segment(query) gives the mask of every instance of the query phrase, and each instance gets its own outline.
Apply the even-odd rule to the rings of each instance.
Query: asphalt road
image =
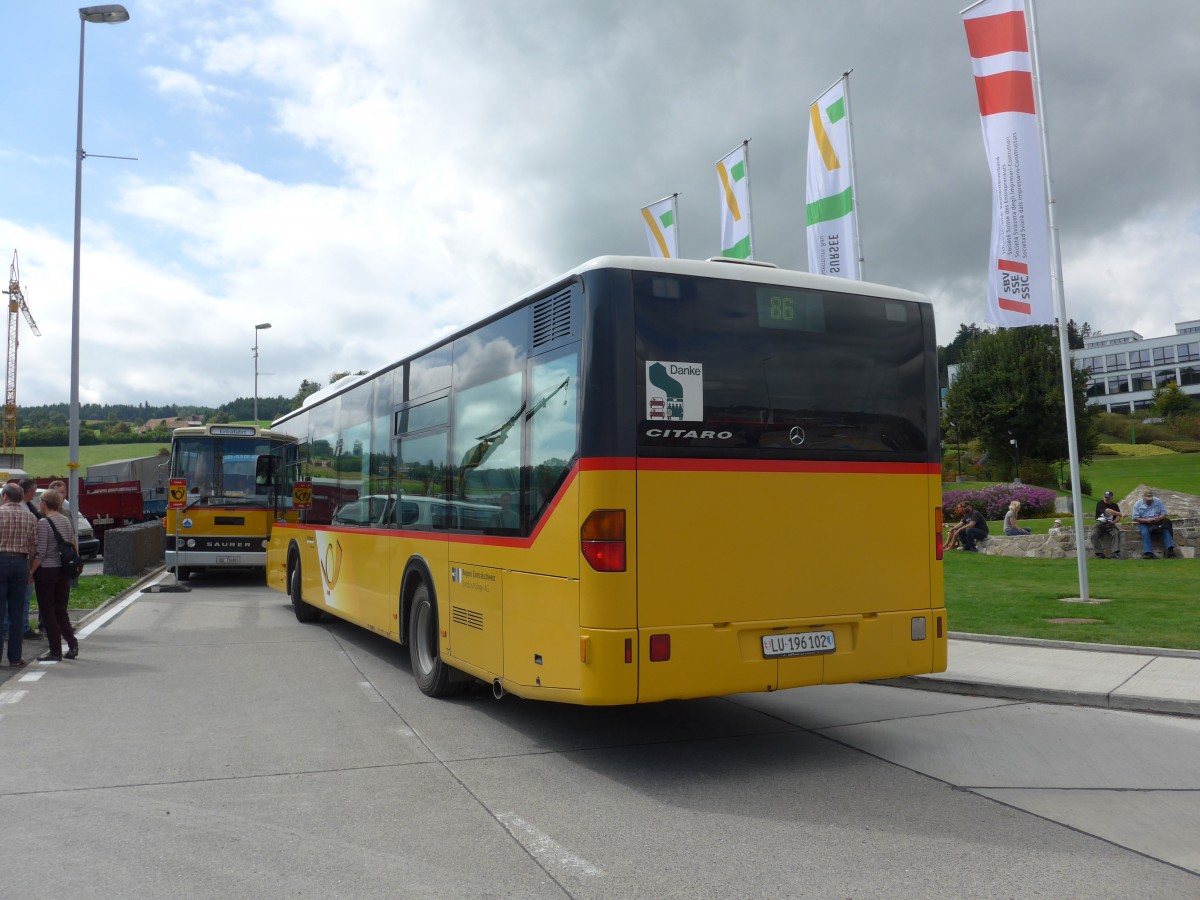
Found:
[[[428,700],[414,686],[404,650],[337,620],[309,626],[297,624],[284,597],[246,578],[198,578],[186,594],[145,594],[84,637],[79,661],[27,668],[0,684],[0,820],[5,849],[0,896],[252,897],[1182,897],[1200,893],[1200,720],[956,696],[870,684],[598,710],[491,697],[485,688],[449,701]]]

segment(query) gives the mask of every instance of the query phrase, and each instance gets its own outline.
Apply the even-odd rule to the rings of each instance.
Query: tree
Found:
[[[1171,382],[1153,390],[1153,397],[1155,414],[1167,419],[1190,411],[1192,402],[1188,394],[1176,383]]]
[[[1051,326],[1029,326],[981,334],[971,341],[959,362],[958,375],[946,394],[946,415],[982,443],[993,463],[1003,472],[1013,473],[1018,452],[1021,461],[1038,460],[1050,463],[1069,457],[1058,337]],[[1086,404],[1086,374],[1072,368],[1076,430],[1081,461],[1089,460],[1099,442],[1093,423],[1098,410]]]
[[[1094,336],[1099,336],[1102,332],[1098,329],[1093,330],[1092,326],[1086,322],[1080,327],[1072,318],[1067,324],[1068,330],[1068,347],[1071,349],[1083,349],[1085,345],[1085,339]]]
[[[938,346],[938,353],[939,375],[945,383],[947,367],[958,363],[967,346],[977,337],[986,333],[979,325],[962,323],[955,337],[947,346]]]
[[[292,408],[297,409],[302,405],[305,399],[320,390],[320,386],[319,382],[314,382],[304,379],[301,384],[297,393],[292,401],[293,405]]]

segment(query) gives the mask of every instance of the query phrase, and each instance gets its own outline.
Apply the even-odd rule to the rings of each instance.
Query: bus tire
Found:
[[[177,580],[181,582],[189,580],[193,574],[193,570],[188,567],[179,567],[177,571]]]
[[[302,598],[302,589],[301,566],[300,561],[297,559],[291,569],[289,575],[289,593],[296,618],[300,623],[309,624],[318,622],[321,617],[321,610],[305,602]]]
[[[427,585],[422,581],[414,591],[410,613],[408,644],[413,675],[420,690],[429,697],[443,697],[460,691],[464,685],[457,679],[452,678],[452,669],[440,659],[437,609]]]

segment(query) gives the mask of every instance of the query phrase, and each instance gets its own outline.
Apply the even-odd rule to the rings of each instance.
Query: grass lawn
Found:
[[[1174,453],[1163,456],[1135,457],[1098,457],[1082,469],[1082,475],[1090,482],[1095,495],[1093,503],[1107,490],[1112,490],[1118,501],[1141,484],[1148,484],[1159,488],[1200,495],[1200,453]]]
[[[1121,561],[1087,560],[1089,597],[1112,601],[1098,604],[1064,603],[1061,598],[1080,596],[1076,559],[1016,559],[948,551],[944,563],[945,591],[949,625],[951,631],[1063,640],[1200,650],[1200,564],[1191,560]],[[1092,623],[1058,624],[1046,620],[1059,618],[1083,618],[1100,620]]]
[[[84,575],[79,578],[77,584],[71,589],[69,605],[70,609],[93,609],[102,605],[109,599],[123,592],[138,581],[138,578],[100,575]]]
[[[158,454],[160,449],[169,448],[169,444],[153,443],[135,443],[131,444],[114,444],[82,445],[79,450],[80,478],[85,477],[88,465],[116,460],[147,457]],[[24,469],[33,477],[68,476],[69,448],[63,447],[18,447],[18,452],[25,455]]]

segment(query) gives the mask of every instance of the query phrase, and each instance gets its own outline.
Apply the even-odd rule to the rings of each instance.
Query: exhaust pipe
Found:
[[[504,696],[505,692],[501,683],[500,679],[496,678],[493,682],[492,687],[492,692],[495,699],[499,700]]]

